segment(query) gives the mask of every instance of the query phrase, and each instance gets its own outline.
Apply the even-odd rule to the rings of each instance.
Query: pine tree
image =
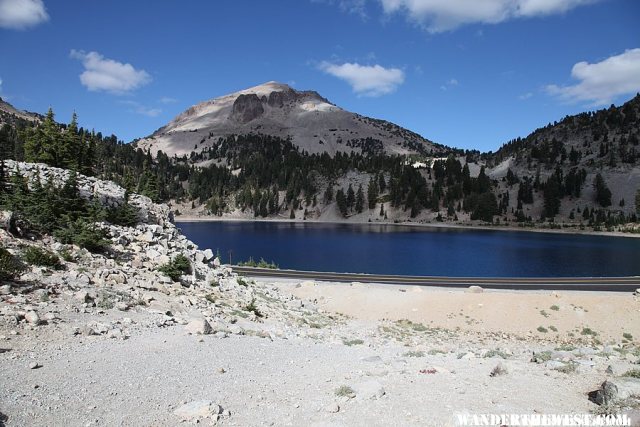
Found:
[[[369,209],[374,209],[377,201],[378,195],[378,185],[373,175],[370,179],[368,188],[368,192],[367,196]]]
[[[355,203],[355,193],[351,184],[350,183],[347,191],[346,200],[347,207],[348,209],[352,209]]]
[[[378,185],[380,194],[384,193],[386,190],[387,185],[386,184],[385,178],[383,173],[380,173],[378,180]]]
[[[364,208],[364,193],[362,187],[362,185],[359,185],[356,196],[355,207],[355,209],[357,213],[362,213]]]
[[[561,203],[560,198],[561,194],[561,190],[557,175],[555,173],[550,176],[545,185],[544,190],[544,216],[548,218],[552,218],[559,213],[560,205]]]
[[[333,187],[332,183],[329,183],[324,193],[324,200],[325,204],[331,203],[333,199]]]
[[[347,201],[343,190],[339,189],[336,194],[336,201],[338,209],[344,218],[347,216],[348,210]]]
[[[596,190],[596,195],[595,197],[597,202],[603,207],[607,207],[611,205],[611,192],[607,186],[602,176],[599,172],[595,178],[594,182],[594,186]]]
[[[6,165],[5,167],[4,159],[0,159],[0,207],[4,204],[9,192],[7,183],[6,170]]]
[[[80,136],[78,134],[77,115],[74,111],[71,121],[67,127],[66,132],[63,137],[58,138],[60,142],[58,147],[55,147],[59,150],[58,157],[58,162],[61,167],[68,169],[74,169],[78,170],[82,163],[82,157],[83,153]]]
[[[41,162],[56,167],[63,167],[59,160],[62,151],[60,145],[60,131],[54,119],[54,113],[50,107],[42,124],[29,132],[24,146],[25,156],[25,160],[29,162]]]

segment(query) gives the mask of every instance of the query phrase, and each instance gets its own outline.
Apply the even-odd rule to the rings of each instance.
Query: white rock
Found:
[[[138,236],[137,237],[138,242],[139,241],[148,243],[153,242],[154,238],[154,236],[152,232],[150,231],[148,231]]]
[[[340,407],[337,403],[333,402],[334,403],[329,404],[325,409],[326,412],[331,413],[336,413],[340,411]]]
[[[211,249],[207,249],[203,251],[203,255],[204,255],[206,261],[209,262],[214,256],[214,255]]]
[[[185,328],[188,333],[195,335],[207,335],[212,333],[212,327],[206,319],[194,319],[189,322]]]
[[[41,320],[38,314],[34,311],[30,311],[25,314],[25,320],[29,323],[33,325],[37,325],[40,324]]]
[[[190,402],[179,407],[174,412],[175,415],[180,417],[185,420],[191,420],[199,418],[206,418],[218,415],[222,412],[222,408],[219,405],[212,402],[203,400],[204,401],[196,401]]]
[[[82,303],[87,303],[91,301],[91,299],[88,292],[86,291],[78,291],[74,296],[74,298]]]
[[[483,293],[484,289],[482,287],[473,285],[475,286],[473,286],[468,287],[465,291],[467,293]]]
[[[374,380],[366,381],[355,386],[354,389],[356,393],[356,398],[360,400],[367,400],[378,399],[385,395],[385,391],[382,385],[378,382]]]

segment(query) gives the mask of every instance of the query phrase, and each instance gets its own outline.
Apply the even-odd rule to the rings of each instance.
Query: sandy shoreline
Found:
[[[592,338],[583,334],[583,329],[588,328],[594,331],[603,342],[620,340],[623,333],[630,333],[634,336],[640,336],[640,307],[638,297],[628,292],[566,291],[524,290],[485,290],[480,293],[469,293],[464,289],[432,288],[404,285],[393,286],[371,283],[307,282],[255,279],[264,283],[273,283],[300,298],[313,301],[321,308],[329,312],[336,312],[361,321],[374,321],[407,319],[430,327],[478,333],[505,333],[523,338],[561,342]],[[538,326],[547,329],[540,332]]]
[[[181,215],[175,218],[175,223],[204,222],[260,222],[293,223],[333,224],[356,225],[382,225],[410,227],[432,229],[472,230],[493,231],[523,232],[538,233],[563,234],[615,237],[640,238],[640,233],[633,233],[594,231],[562,228],[564,229],[547,229],[504,226],[465,225],[457,224],[449,224],[402,222],[390,222],[378,221],[374,222],[360,221],[344,221],[308,220],[302,221],[283,218],[260,219],[248,218],[212,217]]]

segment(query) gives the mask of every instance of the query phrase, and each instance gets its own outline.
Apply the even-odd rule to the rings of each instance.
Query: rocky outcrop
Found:
[[[264,112],[263,101],[255,94],[239,95],[233,105],[231,116],[231,119],[239,123],[244,124],[249,122],[261,116]]]
[[[187,325],[186,332],[196,335],[214,334],[221,338],[231,334],[251,334],[269,337],[296,334],[306,328],[286,329],[285,324],[303,324],[302,317],[324,317],[313,309],[299,304],[294,311],[289,306],[293,297],[279,292],[277,288],[242,280],[228,267],[223,265],[210,249],[201,249],[185,237],[173,223],[169,206],[153,204],[149,198],[132,193],[128,202],[138,208],[140,223],[133,227],[119,226],[103,222],[94,225],[104,230],[109,240],[109,250],[103,254],[96,254],[74,245],[61,244],[48,235],[38,240],[20,239],[5,229],[0,228],[1,245],[17,258],[23,258],[25,250],[31,246],[50,251],[61,260],[56,268],[25,265],[25,269],[14,281],[0,286],[0,326],[18,331],[24,328],[45,328],[64,329],[71,335],[92,336],[125,339],[132,333],[134,323],[122,319],[126,312],[127,319],[134,312],[146,320],[142,323],[150,327]],[[125,190],[112,182],[78,175],[81,195],[110,207],[123,203]],[[62,186],[70,172],[40,164],[9,162],[5,163],[9,170],[19,171],[31,186],[38,177]],[[161,268],[181,255],[189,259],[189,271],[174,280],[161,272]],[[80,321],[68,322],[71,313],[80,313],[85,317]],[[94,316],[109,313],[114,320],[109,322]],[[1,213],[0,218],[9,218],[11,214]]]
[[[107,181],[82,175],[77,175],[79,190],[82,197],[90,201],[95,201],[106,207],[113,207],[121,205],[125,199],[125,189],[111,181]],[[45,164],[35,163],[18,162],[11,160],[4,160],[5,166],[8,173],[14,173],[18,172],[26,179],[29,186],[32,187],[38,178],[43,186],[50,180],[58,187],[62,186],[68,179],[71,173],[69,170],[52,167]],[[154,204],[148,197],[133,193],[129,197],[129,204],[138,209],[138,218],[140,222],[149,224],[164,225],[173,222],[173,214],[170,208],[165,204]]]

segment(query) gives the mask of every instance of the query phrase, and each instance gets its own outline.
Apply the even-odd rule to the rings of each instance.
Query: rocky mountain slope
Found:
[[[12,124],[14,123],[16,119],[20,119],[35,122],[39,121],[41,118],[41,116],[37,114],[24,111],[15,108],[14,106],[0,98],[0,126],[5,123]]]
[[[160,150],[172,157],[176,155],[181,156],[215,147],[220,137],[258,133],[290,140],[301,150],[311,153],[361,152],[365,151],[396,154],[442,152],[443,148],[417,134],[389,122],[370,118],[349,112],[333,104],[314,91],[297,91],[282,83],[270,82],[264,84],[197,104],[184,112],[150,136],[137,141],[136,145],[155,154]]]

